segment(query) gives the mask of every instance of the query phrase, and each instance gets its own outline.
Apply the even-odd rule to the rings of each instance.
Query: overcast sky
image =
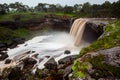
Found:
[[[22,2],[24,4],[31,6],[35,6],[39,3],[45,3],[54,4],[58,4],[58,3],[62,5],[67,5],[65,4],[73,6],[75,4],[82,4],[86,2],[90,2],[92,4],[100,4],[106,1],[107,1],[107,0],[0,0],[0,3],[9,3],[7,4],[17,2]],[[108,0],[109,1],[112,2],[117,1],[119,0]]]

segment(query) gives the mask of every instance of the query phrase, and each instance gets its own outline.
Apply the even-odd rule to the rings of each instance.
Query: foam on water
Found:
[[[54,33],[47,35],[37,36],[32,39],[25,42],[24,44],[18,45],[19,46],[13,49],[9,49],[8,52],[9,58],[13,59],[17,57],[18,58],[17,56],[21,57],[19,56],[22,55],[28,51],[34,51],[36,52],[31,54],[27,54],[27,58],[29,56],[30,58],[33,54],[37,54],[36,53],[39,54],[37,59],[39,60],[42,59],[42,61],[36,65],[38,65],[38,68],[42,68],[44,67],[44,63],[45,63],[52,57],[54,57],[57,62],[60,59],[70,55],[74,55],[79,53],[80,48],[73,47],[73,40],[68,33],[64,32],[54,32]],[[64,54],[65,49],[66,50],[70,50],[71,52],[71,54],[67,55],[68,54]],[[46,58],[46,56],[49,56],[49,58]]]
[[[50,35],[45,35],[37,36],[33,38],[32,39],[27,41],[23,44],[17,45],[19,46],[13,49],[8,49],[7,54],[8,52],[9,57],[7,57],[13,60],[13,62],[13,63],[12,63],[8,65],[5,65],[4,62],[4,61],[0,63],[0,65],[4,64],[0,69],[2,70],[6,66],[8,67],[13,66],[13,64],[14,62],[14,65],[14,67],[16,62],[16,65],[19,64],[19,61],[27,57],[30,57],[35,59],[36,61],[37,59],[37,63],[36,66],[41,69],[44,68],[44,64],[51,58],[54,57],[57,62],[58,62],[59,59],[66,57],[66,56],[79,54],[80,49],[84,47],[90,43],[85,42],[84,40],[80,42],[82,43],[81,46],[77,47],[74,46],[74,42],[72,37],[68,34],[70,33],[62,32],[54,32],[52,33],[48,34]],[[71,54],[64,54],[65,49],[66,50],[70,50],[71,52]],[[38,57],[37,58],[33,57],[34,54],[38,54]],[[30,51],[31,51],[28,55],[26,52]],[[32,52],[33,51],[35,52]]]

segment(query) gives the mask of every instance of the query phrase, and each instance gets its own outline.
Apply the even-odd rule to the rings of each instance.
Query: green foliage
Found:
[[[23,21],[36,20],[40,20],[43,16],[51,14],[53,14],[61,16],[67,15],[66,16],[74,17],[75,15],[76,14],[70,13],[56,12],[53,13],[49,12],[45,13],[45,12],[40,13],[38,12],[34,13],[30,12],[32,13],[28,12],[24,12],[23,14],[23,12],[19,13],[21,12],[18,12],[14,13],[9,13],[2,15],[0,15],[0,21],[17,21],[15,20]]]
[[[20,21],[34,20],[37,20],[43,17],[43,15],[44,15],[46,14],[38,13],[31,13],[27,12],[23,13],[19,13],[15,12],[17,13],[9,13],[4,15],[0,15],[1,19],[0,17],[0,21],[16,21],[16,17],[17,19],[19,16]]]
[[[30,37],[31,32],[32,33],[31,31],[24,28],[20,28],[15,30],[12,30],[8,28],[4,27],[0,27],[0,42],[11,42],[13,38],[17,37],[21,37],[27,39],[31,38]]]
[[[14,35],[20,37],[28,39],[30,36],[31,31],[27,29],[23,28],[19,28],[19,29],[14,30]]]
[[[0,27],[0,42],[7,42],[8,41],[9,42],[14,36],[14,32],[10,29],[4,27]]]
[[[76,60],[73,65],[72,68],[74,74],[74,78],[75,77],[85,78],[85,72],[87,69],[88,68],[89,68],[87,63],[85,62],[86,63],[81,63],[77,60]]]
[[[87,52],[96,51],[101,49],[105,49],[110,48],[114,46],[120,46],[120,21],[116,21],[112,22],[109,24],[104,28],[104,32],[102,36],[103,37],[94,42],[88,47],[82,49],[79,55],[80,57],[87,53]]]

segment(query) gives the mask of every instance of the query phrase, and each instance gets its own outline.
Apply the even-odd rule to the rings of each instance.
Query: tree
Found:
[[[47,12],[47,7],[46,9],[47,4],[45,3],[38,3],[38,4],[35,8],[36,11],[39,12]]]
[[[82,9],[84,13],[88,14],[90,11],[91,4],[88,2],[87,2],[83,4]]]
[[[81,10],[82,4],[76,4],[72,7],[74,8],[74,13],[77,13]]]
[[[7,4],[5,2],[4,4],[0,4],[0,14],[4,14],[8,12],[9,12],[9,8]]]
[[[67,4],[64,8],[64,13],[73,13],[73,7],[71,6],[67,6]]]

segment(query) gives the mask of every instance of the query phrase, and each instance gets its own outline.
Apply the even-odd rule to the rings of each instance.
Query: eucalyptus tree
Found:
[[[64,13],[73,13],[73,7],[71,6],[65,5],[64,9]]]
[[[57,12],[56,5],[53,4],[49,4],[49,12]]]
[[[46,5],[48,4],[44,3],[39,3],[37,4],[39,5],[35,6],[35,10],[38,12],[47,12],[47,8]]]
[[[9,8],[8,4],[4,3],[5,4],[0,4],[0,14],[4,14],[9,12]]]
[[[72,12],[76,13],[80,12],[81,8],[82,8],[82,4],[75,4],[73,7],[74,11]]]

